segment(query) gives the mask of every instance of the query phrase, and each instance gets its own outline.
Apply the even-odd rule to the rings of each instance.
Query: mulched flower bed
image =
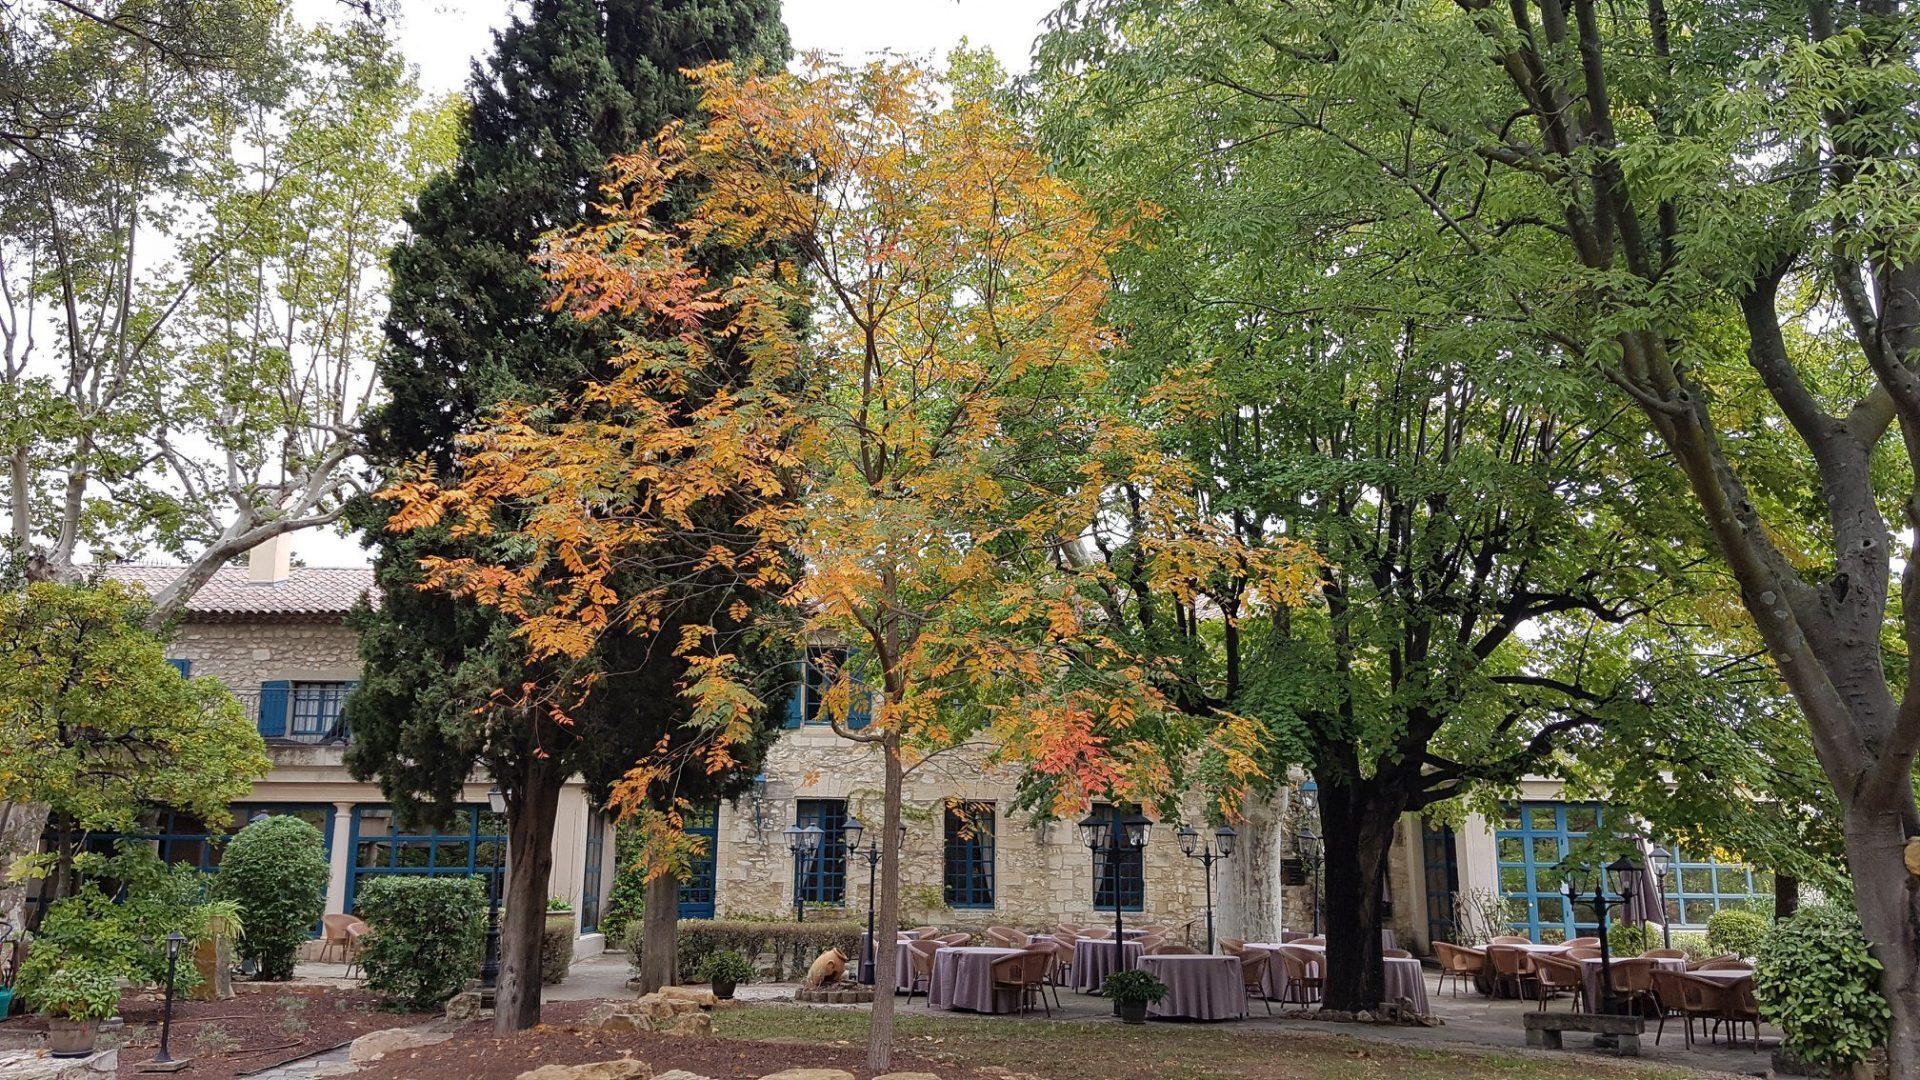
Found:
[[[576,1022],[599,1002],[554,1002],[544,1006],[542,1025],[501,1039],[491,1034],[491,1020],[473,1022],[446,1043],[392,1054],[352,1074],[352,1080],[419,1080],[423,1077],[460,1077],[475,1080],[511,1080],[524,1071],[548,1064],[582,1064],[629,1056],[650,1063],[656,1072],[679,1069],[720,1080],[750,1080],[789,1068],[839,1068],[866,1080],[875,1075],[865,1067],[865,1046],[827,1046],[705,1038],[684,1038],[646,1033],[614,1033],[580,1027]],[[979,1075],[973,1070],[896,1053],[891,1071],[933,1071],[947,1080],[970,1080]]]
[[[370,1031],[417,1025],[435,1014],[402,1013],[380,1010],[374,997],[361,990],[305,985],[236,983],[234,999],[218,1002],[175,1001],[170,1047],[174,1058],[191,1058],[190,1066],[175,1075],[196,1080],[226,1080],[340,1045]],[[163,1004],[156,998],[128,993],[121,1002],[122,1030],[103,1033],[102,1046],[113,1036],[121,1040],[119,1076],[136,1077],[139,1065],[156,1055]],[[44,1030],[44,1021],[35,1015],[7,1020],[0,1030]]]

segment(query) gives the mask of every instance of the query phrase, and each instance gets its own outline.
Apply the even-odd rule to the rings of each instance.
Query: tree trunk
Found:
[[[1383,793],[1319,782],[1319,809],[1324,845],[1325,894],[1323,904],[1327,942],[1322,1007],[1327,1010],[1349,1012],[1378,1009],[1384,995],[1381,894],[1392,836],[1401,812],[1400,805]]]
[[[0,803],[0,921],[14,928],[29,928],[27,898],[30,890],[27,883],[15,880],[13,872],[16,861],[38,853],[49,816],[49,806],[41,803]]]
[[[876,992],[870,1014],[869,1069],[877,1074],[890,1070],[895,1024],[895,997],[897,950],[892,947],[898,932],[899,866],[900,846],[897,841],[902,818],[903,769],[898,736],[890,734],[882,743],[885,765],[882,822],[878,839],[882,853],[874,944]]]
[[[652,993],[675,982],[677,977],[677,904],[678,880],[669,875],[663,875],[647,882],[645,891],[640,972],[641,994]]]
[[[1799,879],[1788,875],[1775,873],[1774,882],[1774,909],[1773,916],[1776,921],[1786,919],[1793,915],[1798,906]]]
[[[1892,1077],[1920,1077],[1920,962],[1914,947],[1916,927],[1920,927],[1920,890],[1904,866],[1903,853],[1907,837],[1906,822],[1914,803],[1910,788],[1902,792],[1878,794],[1858,800],[1845,809],[1846,856],[1855,891],[1855,902],[1871,952],[1883,966],[1881,989],[1893,1012],[1888,1044]]]
[[[533,1027],[540,1021],[542,980],[541,957],[552,856],[552,846],[559,796],[565,777],[551,757],[531,759],[508,792],[509,806],[508,876],[501,918],[501,964],[496,996],[495,1029],[499,1035]]]

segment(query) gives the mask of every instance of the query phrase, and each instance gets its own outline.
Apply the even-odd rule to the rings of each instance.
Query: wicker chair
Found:
[[[1601,949],[1593,946],[1579,946],[1567,948],[1562,955],[1575,960],[1584,959],[1595,959],[1601,957]]]
[[[1244,992],[1249,1002],[1256,994],[1265,1004],[1268,1014],[1272,1014],[1272,1001],[1266,987],[1268,969],[1273,957],[1268,951],[1255,949],[1239,954]],[[1243,1013],[1250,1012],[1250,1006],[1243,1006]]]
[[[909,942],[909,984],[907,998],[909,1003],[916,989],[928,995],[928,1004],[930,1008],[930,990],[935,954],[944,946],[936,939],[922,938]]]
[[[322,915],[322,946],[318,959],[323,962],[337,950],[339,962],[346,963],[352,958],[349,951],[352,940],[349,930],[355,924],[365,925],[356,915],[335,913]]]
[[[1567,940],[1563,944],[1570,947],[1589,947],[1598,948],[1602,940],[1596,936],[1583,936]]]
[[[1690,966],[1690,970],[1716,970],[1749,969],[1753,966],[1739,956],[1725,955],[1704,960],[1695,965]]]
[[[1077,936],[1083,938],[1095,940],[1110,940],[1112,931],[1104,928],[1088,928],[1080,931]]]
[[[1688,974],[1667,971],[1655,973],[1660,985],[1667,988],[1661,991],[1663,1003],[1673,1008],[1685,1021],[1687,1045],[1693,1042],[1693,1020],[1700,1020],[1710,1042],[1724,1014],[1728,988],[1712,981]],[[1657,1045],[1665,1020],[1664,1007],[1660,1027],[1656,1032]],[[1666,994],[1678,999],[1671,1002],[1666,1001]]]
[[[1284,945],[1264,955],[1275,955],[1279,957],[1285,979],[1285,987],[1282,998],[1282,1002],[1305,1005],[1317,1002],[1320,998],[1322,982],[1317,972],[1317,958],[1312,952],[1300,949],[1292,945]],[[1243,968],[1248,961],[1243,956]]]
[[[923,940],[935,938],[940,934],[939,928],[934,926],[919,926],[907,932],[915,938]]]
[[[964,932],[956,932],[950,934],[942,935],[932,939],[947,947],[965,947],[970,945],[973,939],[971,934]]]
[[[1217,943],[1222,952],[1227,955],[1240,956],[1245,953],[1245,943],[1243,939],[1220,938]]]
[[[1685,959],[1687,953],[1679,949],[1656,948],[1643,951],[1640,955],[1647,958]]]
[[[1521,945],[1532,944],[1531,938],[1520,935],[1500,935],[1492,938],[1488,944],[1495,945]]]
[[[1539,1010],[1545,1011],[1548,997],[1569,990],[1573,996],[1572,1011],[1581,1011],[1584,997],[1584,981],[1582,965],[1576,961],[1549,954],[1541,954],[1530,957],[1540,990]]]
[[[1027,948],[1030,939],[1028,935],[1009,927],[993,926],[986,929],[985,936],[988,943],[995,946],[1018,949]]]
[[[1448,978],[1454,979],[1453,995],[1457,998],[1460,980],[1474,981],[1487,971],[1487,955],[1482,950],[1459,946],[1443,941],[1436,941],[1433,946],[1440,965],[1441,973],[1437,989],[1444,989]]]
[[[1382,954],[1383,958],[1411,958],[1412,954],[1408,950],[1397,948],[1382,948]]]
[[[1527,985],[1532,984],[1537,988],[1537,979],[1532,962],[1532,956],[1527,952],[1509,945],[1490,944],[1485,951],[1497,986],[1511,985],[1515,997],[1525,1000]]]
[[[1722,1005],[1722,1020],[1731,1027],[1730,1041],[1738,1046],[1741,1029],[1746,1025],[1753,1025],[1753,1049],[1759,1050],[1759,1015],[1753,980],[1749,979],[1736,982],[1723,988]]]
[[[1298,939],[1288,944],[1301,945],[1314,945],[1323,946],[1327,943],[1325,935],[1312,935]]]
[[[1161,941],[1144,950],[1145,955],[1200,955],[1200,950],[1182,943]]]
[[[1037,995],[1047,1015],[1052,1015],[1045,993],[1055,956],[1051,949],[1033,948],[997,960],[990,966],[994,989],[1014,989],[1020,994],[1020,1011],[1029,1011],[1032,999]]]
[[[1611,990],[1615,999],[1636,1012],[1642,1003],[1654,1001],[1653,972],[1659,968],[1654,959],[1645,957],[1639,957],[1611,961]]]

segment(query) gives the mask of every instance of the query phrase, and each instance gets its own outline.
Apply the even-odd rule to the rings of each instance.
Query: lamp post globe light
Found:
[[[1316,936],[1320,934],[1321,922],[1320,875],[1324,862],[1324,854],[1321,837],[1304,825],[1295,837],[1295,849],[1309,878],[1312,918],[1312,933]]]
[[[1098,867],[1102,851],[1106,854],[1105,867],[1114,909],[1113,972],[1126,971],[1124,948],[1123,903],[1120,885],[1119,866],[1121,853],[1128,850],[1143,851],[1151,836],[1151,821],[1137,810],[1123,816],[1116,809],[1103,817],[1098,811],[1091,812],[1078,825],[1082,841],[1089,849]]]
[[[877,944],[875,940],[876,893],[877,868],[884,856],[877,835],[862,846],[865,827],[855,816],[849,816],[842,828],[842,843],[849,855],[864,859],[869,864],[869,882],[867,894],[867,921],[865,945],[860,970],[860,981],[869,985],[874,985],[877,971]],[[907,831],[906,825],[903,821],[897,829],[896,850],[903,849]]]
[[[1648,869],[1654,874],[1660,907],[1660,919],[1663,935],[1663,948],[1672,948],[1671,925],[1665,907],[1667,878],[1671,869],[1673,860],[1671,852],[1662,845],[1657,845],[1648,852]]]
[[[496,839],[494,846],[489,894],[489,910],[483,967],[481,971],[481,984],[484,989],[491,990],[497,986],[499,967],[500,943],[500,909],[502,890],[502,858],[504,843]],[[508,809],[503,790],[496,783],[487,793],[488,807],[492,814],[504,821]]]
[[[1213,953],[1215,942],[1212,883],[1214,863],[1231,856],[1237,841],[1237,832],[1224,824],[1214,831],[1212,845],[1202,843],[1199,833],[1190,826],[1182,826],[1176,833],[1179,849],[1187,857],[1197,859],[1202,863],[1205,883],[1207,938],[1207,953]]]
[[[1624,855],[1597,871],[1583,864],[1570,864],[1563,869],[1562,893],[1569,905],[1569,913],[1574,902],[1587,900],[1587,886],[1591,885],[1591,901],[1597,917],[1601,968],[1600,978],[1601,999],[1597,1009],[1603,1013],[1615,1013],[1615,1000],[1611,977],[1611,952],[1609,938],[1608,914],[1610,907],[1627,903],[1635,881],[1634,876],[1645,872],[1644,867],[1630,857]],[[1602,1037],[1595,1037],[1597,1046]],[[1612,886],[1612,896],[1607,890]]]
[[[820,851],[825,835],[824,830],[817,824],[801,826],[796,823],[782,830],[794,859],[793,896],[797,921],[804,922],[805,903],[804,892],[806,875],[810,872],[813,858]]]

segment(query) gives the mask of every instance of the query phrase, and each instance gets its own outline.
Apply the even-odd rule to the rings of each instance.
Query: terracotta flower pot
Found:
[[[49,1018],[47,1036],[49,1051],[53,1057],[86,1057],[94,1051],[98,1022],[94,1020],[81,1020]]]

